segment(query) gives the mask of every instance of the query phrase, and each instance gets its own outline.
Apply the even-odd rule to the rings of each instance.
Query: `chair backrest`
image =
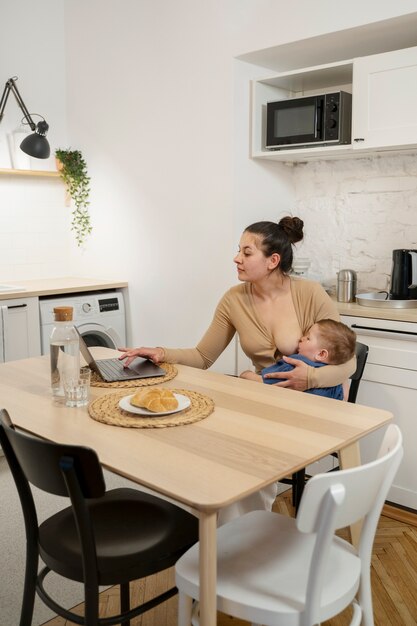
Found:
[[[85,447],[59,444],[46,441],[29,435],[15,429],[7,411],[3,408],[0,412],[0,441],[15,480],[22,481],[22,473],[26,480],[40,489],[51,494],[68,497],[69,493],[63,470],[71,463],[77,477],[83,497],[88,498],[94,498],[103,496],[105,492],[105,482],[101,466],[98,457],[92,449]]]
[[[307,482],[300,505],[297,517],[297,527],[303,532],[315,532],[320,515],[322,499],[333,485],[342,485],[345,491],[343,506],[339,506],[334,523],[335,530],[346,527],[367,516],[382,499],[381,509],[402,457],[403,450],[401,432],[397,426],[391,424],[386,431],[377,459],[371,462],[349,469],[321,474],[315,476]]]
[[[359,388],[360,383],[364,370],[368,356],[369,349],[368,346],[359,342],[356,342],[356,350],[357,366],[355,371],[350,378],[351,382],[349,390],[348,398],[348,402],[355,403]]]
[[[325,565],[327,561],[330,547],[336,530],[353,524],[361,519],[364,520],[361,532],[358,554],[361,560],[362,571],[368,571],[370,567],[372,547],[380,514],[390,487],[403,455],[402,437],[399,428],[395,425],[389,425],[376,460],[366,464],[350,469],[316,475],[308,481],[305,487],[296,519],[297,528],[302,532],[316,533],[316,540],[310,565],[306,597],[306,608],[305,613],[308,624],[319,622],[319,610]]]

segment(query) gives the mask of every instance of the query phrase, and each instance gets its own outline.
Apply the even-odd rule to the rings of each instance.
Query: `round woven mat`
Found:
[[[91,386],[111,388],[128,388],[146,386],[164,383],[172,379],[177,375],[178,371],[174,365],[167,363],[160,363],[160,367],[166,371],[166,374],[163,376],[139,379],[111,382],[105,382],[100,378],[96,372],[92,371],[91,374]]]
[[[116,392],[102,396],[91,402],[88,408],[90,417],[96,420],[110,425],[137,428],[160,428],[178,426],[194,423],[209,416],[214,411],[214,403],[212,399],[200,393],[193,391],[181,389],[173,389],[172,391],[189,397],[191,401],[191,406],[177,413],[160,416],[142,416],[132,414],[120,408],[119,403],[120,399],[126,395],[126,391],[120,392]]]

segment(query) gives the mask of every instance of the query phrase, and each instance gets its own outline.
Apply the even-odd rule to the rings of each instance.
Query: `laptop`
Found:
[[[81,353],[90,368],[95,372],[106,382],[112,382],[164,376],[167,372],[149,360],[143,359],[139,357],[128,366],[130,367],[124,367],[123,362],[116,358],[103,359],[95,360],[82,336],[76,327],[77,332],[79,336],[80,348]]]

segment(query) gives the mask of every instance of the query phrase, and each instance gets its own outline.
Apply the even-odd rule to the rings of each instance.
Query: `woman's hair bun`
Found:
[[[285,233],[287,237],[291,244],[293,244],[303,239],[303,229],[304,223],[301,219],[297,217],[285,216],[279,221],[278,225]]]

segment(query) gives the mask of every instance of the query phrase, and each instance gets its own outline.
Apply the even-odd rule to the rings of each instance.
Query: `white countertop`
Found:
[[[24,290],[8,291],[0,292],[0,300],[33,297],[80,292],[100,291],[101,290],[127,287],[128,283],[125,281],[95,279],[91,278],[63,277],[56,278],[22,281],[7,281],[0,283],[4,285],[9,284],[24,288]]]
[[[344,315],[369,318],[382,319],[397,321],[417,323],[417,308],[407,309],[402,309],[375,307],[367,307],[354,303],[346,303],[338,302],[334,299],[340,315]]]
[[[21,281],[5,281],[0,284],[12,284],[23,288],[25,290],[0,292],[0,300],[14,299],[19,298],[44,296],[69,293],[98,291],[108,289],[126,288],[129,284],[125,281],[119,280],[107,280],[91,278],[65,277],[55,278]],[[333,298],[340,314],[343,315],[417,323],[417,308],[413,309],[387,309],[379,307],[365,307],[356,303],[344,303],[338,302]]]

